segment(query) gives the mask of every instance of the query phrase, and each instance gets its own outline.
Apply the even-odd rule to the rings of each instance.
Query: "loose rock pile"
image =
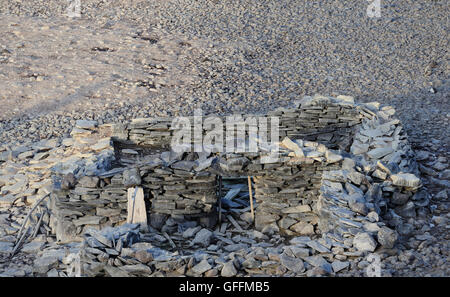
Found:
[[[290,244],[280,244],[279,236],[275,235],[271,242],[261,233],[257,231],[244,231],[230,238],[229,231],[224,234],[217,230],[213,232],[199,227],[191,227],[182,232],[182,237],[175,234],[172,238],[177,244],[190,239],[191,243],[182,251],[169,251],[161,246],[168,240],[155,230],[150,235],[138,233],[138,225],[131,225],[127,224],[120,227],[112,228],[106,228],[101,231],[90,231],[86,233],[84,240],[77,253],[68,254],[61,262],[66,263],[67,275],[76,276],[169,276],[221,276],[225,277],[249,275],[262,276],[272,276],[276,275],[295,276],[306,275],[310,276],[333,275],[349,268],[350,264],[346,260],[348,256],[355,256],[359,253],[342,252],[339,256],[339,249],[334,248],[338,243],[328,238],[321,238],[317,241],[306,237],[296,237],[290,240]],[[207,246],[207,250],[197,250]],[[227,252],[222,254],[222,249]]]

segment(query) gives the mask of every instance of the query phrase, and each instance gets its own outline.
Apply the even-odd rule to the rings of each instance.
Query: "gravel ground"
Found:
[[[377,101],[394,106],[405,126],[414,149],[428,154],[421,162],[424,181],[432,194],[448,192],[448,180],[442,177],[448,167],[449,149],[449,98],[448,53],[449,1],[382,1],[381,18],[373,19],[366,15],[367,1],[290,1],[212,1],[179,0],[175,1],[100,1],[82,0],[82,19],[71,19],[64,16],[67,4],[63,1],[21,1],[5,0],[0,2],[0,98],[3,107],[0,116],[0,146],[11,146],[27,141],[67,135],[76,119],[82,118],[110,122],[143,116],[189,114],[198,106],[208,113],[257,112],[288,104],[292,100],[317,93],[328,95],[347,94],[362,102]],[[445,275],[449,250],[447,226],[434,226],[431,215],[417,222],[418,232],[431,234],[434,239],[418,245],[414,239],[405,243],[400,254],[387,261],[393,268],[393,275]],[[448,218],[448,198],[433,199],[432,210]]]

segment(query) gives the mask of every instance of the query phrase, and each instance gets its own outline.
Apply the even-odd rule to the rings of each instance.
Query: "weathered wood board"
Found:
[[[147,224],[147,214],[144,199],[144,193],[142,187],[137,187],[137,192],[135,188],[128,188],[128,206],[127,223],[140,223]],[[133,196],[134,198],[134,207],[133,204]],[[136,196],[134,197],[135,192],[136,192]]]

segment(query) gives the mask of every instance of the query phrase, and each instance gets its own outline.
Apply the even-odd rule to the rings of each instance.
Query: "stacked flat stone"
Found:
[[[320,219],[319,226],[323,233],[332,232],[339,238],[353,238],[357,247],[362,238],[366,242],[371,242],[370,247],[366,245],[358,246],[362,251],[373,251],[377,245],[376,239],[380,245],[392,247],[397,235],[395,231],[387,227],[386,222],[391,228],[401,230],[405,219],[416,216],[416,210],[428,204],[429,198],[425,189],[421,189],[421,180],[417,177],[418,171],[413,151],[408,143],[406,135],[399,120],[394,118],[395,110],[390,107],[384,107],[378,110],[379,106],[374,104],[371,110],[377,110],[375,118],[363,121],[355,135],[355,139],[350,149],[351,154],[345,159],[341,169],[327,172],[322,177],[321,187],[318,207]],[[387,242],[386,237],[387,233],[391,235]],[[385,219],[386,223],[380,220]]]
[[[163,152],[159,158],[154,158],[151,163],[140,167],[143,182],[144,192],[148,191],[151,201],[151,207],[150,211],[153,213],[183,215],[194,217],[200,215],[207,215],[216,211],[215,206],[217,201],[216,190],[216,176],[206,171],[197,171],[195,170],[203,160],[207,163],[211,161],[206,159],[200,160],[180,160],[172,159],[167,162],[163,160],[166,156]]]
[[[274,111],[269,112],[267,116],[276,116],[280,118],[280,138],[288,137],[291,139],[301,139],[313,141],[325,144],[330,148],[345,148],[348,144],[346,140],[351,139],[355,126],[361,123],[364,118],[370,118],[374,115],[363,106],[354,104],[353,98],[345,96],[339,96],[336,98],[318,96],[313,97],[307,96],[295,103],[293,108],[280,108]]]
[[[286,235],[308,235],[316,233],[329,233],[348,243],[360,233],[368,233],[371,239],[376,231],[386,227],[380,220],[384,215],[392,228],[402,223],[401,216],[408,217],[414,216],[416,208],[427,204],[427,194],[420,190],[420,180],[415,176],[417,169],[413,154],[399,121],[393,117],[396,112],[390,107],[380,108],[378,103],[355,104],[351,98],[345,96],[336,98],[317,96],[306,97],[291,108],[282,108],[270,113],[266,117],[277,116],[280,120],[281,149],[274,154],[273,147],[267,146],[262,153],[176,153],[167,150],[175,131],[170,118],[138,119],[128,123],[113,126],[116,153],[122,166],[135,167],[139,173],[139,185],[143,187],[150,220],[160,215],[183,216],[188,219],[214,216],[217,208],[217,176],[253,176],[255,185],[256,213],[256,228],[268,234],[279,233]],[[68,216],[79,225],[74,227],[77,234],[81,234],[82,229],[98,221],[98,226],[119,224],[125,216],[127,186],[122,172],[129,169],[117,168],[98,176],[99,184],[91,189],[81,185],[59,197],[60,213],[66,208],[75,210],[78,205],[81,210]],[[100,219],[97,208],[106,213]],[[113,213],[112,208],[120,208],[119,214]],[[111,212],[116,216],[107,216]]]
[[[173,135],[173,131],[170,130],[172,119],[168,118],[152,118],[148,119],[140,119],[134,120],[128,125],[129,129],[128,134],[129,140],[136,143],[141,145],[145,145],[163,147],[169,147],[171,138]]]
[[[216,176],[203,169],[211,165],[213,158],[207,158],[193,161],[181,160],[175,153],[173,159],[166,153],[151,156],[151,161],[135,165],[139,173],[139,183],[132,186],[143,186],[145,202],[150,220],[155,214],[184,215],[189,219],[208,216],[216,213],[217,198],[216,193]],[[62,242],[81,240],[81,235],[87,227],[100,229],[109,226],[120,225],[126,221],[127,213],[127,189],[131,186],[125,181],[124,174],[130,168],[116,168],[109,171],[104,172],[98,176],[83,177],[75,184],[73,189],[53,191],[52,200],[52,211],[54,215],[53,225],[56,232],[57,239]]]
[[[74,189],[66,190],[57,190],[52,193],[52,202],[53,224],[58,241],[63,242],[77,241],[81,240],[81,234],[89,227],[100,229],[109,226],[113,226],[126,221],[127,213],[127,192],[123,185],[119,174],[110,178],[91,177],[85,176],[79,180]]]
[[[225,138],[227,119],[229,123],[238,124],[243,122],[257,124],[259,122],[251,122],[252,117],[261,121],[267,117],[267,125],[268,135],[270,135],[271,123],[270,117],[277,117],[279,121],[279,130],[280,138],[288,137],[292,139],[302,139],[319,142],[325,144],[330,148],[340,147],[345,148],[349,144],[345,141],[351,139],[355,126],[359,125],[363,119],[372,119],[375,113],[371,110],[372,106],[355,104],[352,97],[340,96],[336,98],[320,96],[307,96],[300,100],[295,102],[292,107],[279,108],[264,115],[236,114],[226,117],[215,117],[223,123],[223,134]],[[115,141],[130,144],[162,148],[168,148],[174,134],[177,130],[173,126],[172,118],[140,118],[127,123],[113,125],[113,136]],[[194,117],[186,117],[190,122],[192,128],[194,123]],[[201,134],[206,135],[207,131],[204,126]],[[248,128],[245,133],[248,138]]]
[[[387,227],[385,223],[381,221],[384,204],[382,188],[377,184],[371,184],[367,181],[371,178],[356,167],[347,166],[349,162],[344,161],[344,169],[329,171],[323,174],[319,198],[317,206],[318,214],[320,218],[319,225],[321,232],[344,244],[348,247],[354,246],[358,250],[364,252],[373,252],[377,246],[376,238],[381,245],[391,248],[394,245],[397,235],[391,237],[391,242],[384,242],[381,234],[388,232],[396,234],[393,230]],[[362,237],[365,244],[359,245]]]
[[[256,228],[264,233],[276,233],[280,232],[285,235],[310,235],[315,233],[319,219],[316,208],[317,199],[320,187],[322,175],[326,172],[340,167],[342,157],[330,151],[320,144],[311,142],[306,142],[307,146],[298,145],[296,149],[290,153],[289,159],[283,164],[265,170],[264,174],[255,178],[255,198],[258,204],[255,224]],[[305,157],[299,157],[295,156],[300,150]]]
[[[421,188],[421,182],[418,176],[420,175],[414,153],[407,139],[407,136],[399,120],[395,118],[395,110],[391,107],[387,106],[377,110],[377,118],[363,122],[356,134],[355,139],[350,149],[350,151],[360,163],[366,174],[370,176],[370,182],[372,186],[381,188],[383,198],[381,207],[394,210],[396,214],[405,217],[414,217],[417,209],[428,205],[429,199],[426,189]]]

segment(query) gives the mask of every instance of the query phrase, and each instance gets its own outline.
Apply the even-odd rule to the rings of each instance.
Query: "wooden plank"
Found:
[[[127,218],[127,223],[136,223],[147,224],[147,214],[144,199],[144,193],[142,187],[138,187],[134,188],[128,188],[128,202],[127,207],[128,211]]]
[[[251,178],[252,177],[248,176],[248,180],[249,196],[250,202],[251,214],[252,220],[254,223],[255,218],[253,204],[252,187],[251,182]]]
[[[219,224],[222,223],[222,176],[220,176],[218,177],[219,191],[219,215],[218,220]]]

